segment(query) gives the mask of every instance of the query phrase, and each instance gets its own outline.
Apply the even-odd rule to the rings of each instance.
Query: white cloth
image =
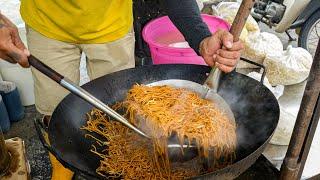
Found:
[[[4,81],[0,81],[0,91],[5,92],[3,93],[8,93],[16,89],[16,85],[12,82]]]

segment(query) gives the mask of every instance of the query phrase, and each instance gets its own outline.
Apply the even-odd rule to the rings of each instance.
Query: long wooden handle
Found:
[[[58,83],[65,77],[63,76],[45,64],[43,63],[38,59],[32,55],[31,54],[28,58],[29,64],[50,78]]]
[[[243,28],[245,25],[248,17],[255,2],[255,0],[243,0],[238,11],[234,20],[231,27],[230,31],[234,38],[234,42],[238,41]]]

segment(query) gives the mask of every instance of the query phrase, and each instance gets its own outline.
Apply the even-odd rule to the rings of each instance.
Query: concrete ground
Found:
[[[283,96],[281,96],[279,100],[279,104],[283,107],[285,107],[285,110],[296,116],[299,110],[300,104],[303,94],[305,88],[306,82],[301,83],[289,86],[286,86],[284,92]],[[309,178],[314,176],[320,173],[320,158],[319,154],[320,150],[320,126],[318,125],[311,147],[307,160],[302,176],[303,179]],[[279,170],[281,165],[287,149],[287,146],[275,145],[269,144],[264,153],[264,154]]]
[[[29,106],[25,108],[25,116],[22,120],[18,122],[13,124],[9,132],[5,134],[5,139],[7,139],[15,137],[19,137],[23,139],[25,143],[26,151],[27,158],[30,164],[31,170],[31,174],[32,180],[49,180],[51,176],[51,171],[49,157],[47,152],[42,145],[35,130],[34,126],[34,122],[35,118],[41,118],[41,116],[36,110],[34,106]]]

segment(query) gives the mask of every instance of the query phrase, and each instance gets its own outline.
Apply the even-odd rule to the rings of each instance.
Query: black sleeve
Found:
[[[197,5],[196,0],[163,0],[165,7],[167,13],[170,19],[184,36],[186,40],[189,44],[195,51],[199,56],[199,45],[202,40],[207,37],[211,36],[211,32],[210,32],[208,27],[202,20],[199,9]]]

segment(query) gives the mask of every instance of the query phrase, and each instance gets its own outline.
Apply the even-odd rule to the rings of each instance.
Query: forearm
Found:
[[[211,36],[211,34],[208,27],[207,26],[202,20],[197,4],[195,0],[164,0],[164,5],[165,3],[167,13],[170,19],[184,36],[185,38],[188,42],[190,46],[194,49],[197,54],[199,54],[199,45],[202,40],[207,37]]]

